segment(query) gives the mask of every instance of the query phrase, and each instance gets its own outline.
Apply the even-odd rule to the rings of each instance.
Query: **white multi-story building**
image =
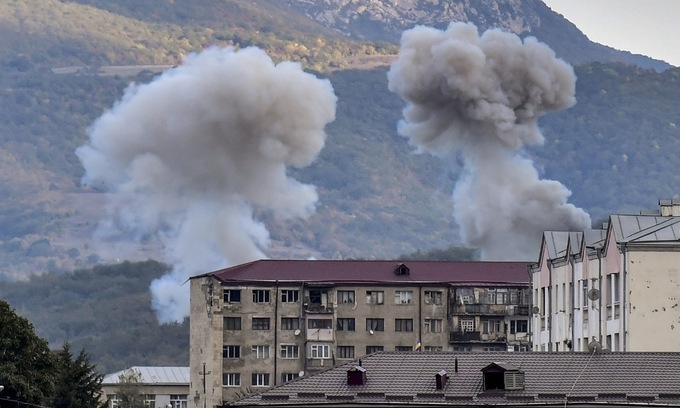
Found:
[[[659,214],[647,215],[611,215],[604,229],[579,232],[546,231],[543,236],[538,263],[532,269],[533,308],[532,313],[532,342],[534,351],[586,351],[595,346],[614,351],[680,351],[680,344],[677,340],[680,320],[680,201],[660,201],[661,210]]]

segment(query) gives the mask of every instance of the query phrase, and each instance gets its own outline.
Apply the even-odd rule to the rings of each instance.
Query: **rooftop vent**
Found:
[[[449,377],[448,376],[446,371],[442,369],[435,375],[436,385],[436,389],[441,390],[443,390],[445,387]]]
[[[406,266],[403,264],[399,264],[401,265],[398,265],[394,272],[397,275],[409,275],[410,273],[410,269]]]
[[[356,366],[351,368],[347,371],[347,384],[351,386],[352,385],[363,385],[366,383],[367,377],[366,373],[366,369],[360,366]]]

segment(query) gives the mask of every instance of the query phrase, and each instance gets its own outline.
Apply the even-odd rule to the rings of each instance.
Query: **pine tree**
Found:
[[[54,408],[88,408],[102,406],[106,404],[101,402],[102,389],[101,384],[103,379],[102,375],[95,372],[95,365],[90,362],[90,356],[82,349],[74,361],[70,345],[67,341],[62,349],[57,355],[56,379],[54,399],[52,404]]]
[[[4,387],[0,399],[0,408],[19,406],[21,402],[37,405],[46,405],[50,398],[53,389],[55,360],[50,351],[47,341],[37,336],[32,325],[28,320],[17,315],[7,302],[0,300],[0,382]]]

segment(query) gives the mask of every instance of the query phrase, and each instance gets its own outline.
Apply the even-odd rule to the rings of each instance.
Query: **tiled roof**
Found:
[[[409,284],[422,283],[459,283],[472,284],[476,283],[492,285],[497,284],[511,284],[526,285],[529,281],[526,262],[447,261],[376,261],[354,260],[276,260],[266,259],[243,264],[209,273],[222,282],[292,282],[350,284],[348,283],[377,284],[388,282]],[[402,264],[409,268],[410,273],[406,275],[395,275],[395,269]]]
[[[382,352],[363,357],[360,365],[366,369],[366,383],[362,385],[347,385],[347,371],[360,363],[355,361],[306,378],[301,378],[231,403],[231,406],[255,406],[259,405],[304,406],[345,403],[356,405],[392,405],[401,401],[411,406],[446,405],[470,406],[495,405],[514,406],[551,404],[560,406],[567,401],[571,404],[578,401],[595,405],[622,405],[643,403],[648,406],[678,406],[680,402],[680,353],[614,352],[591,353],[501,352],[467,353],[433,352]],[[483,369],[492,364],[507,369],[517,368],[524,373],[524,389],[510,390],[483,390]],[[435,377],[443,368],[449,377],[444,389],[437,390]]]
[[[190,382],[189,375],[190,371],[189,367],[165,367],[143,366],[135,366],[128,369],[105,375],[102,383],[105,385],[108,384],[118,384],[120,375],[129,370],[137,370],[141,375],[141,382],[144,384],[169,384],[188,385]]]

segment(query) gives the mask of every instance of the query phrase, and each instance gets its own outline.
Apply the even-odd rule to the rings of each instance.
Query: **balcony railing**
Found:
[[[333,305],[325,305],[318,303],[305,303],[304,305],[304,309],[306,313],[332,314],[334,311]]]

